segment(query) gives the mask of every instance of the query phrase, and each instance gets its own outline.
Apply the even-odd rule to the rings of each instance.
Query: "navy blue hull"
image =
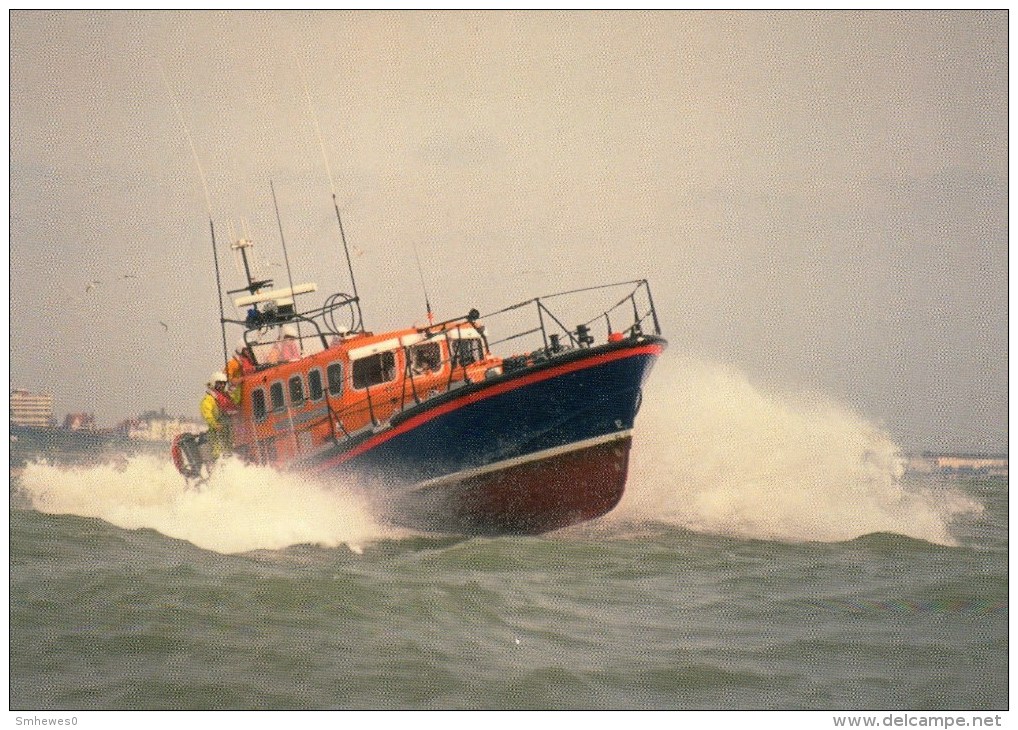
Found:
[[[572,352],[548,363],[464,387],[408,413],[390,427],[353,444],[342,444],[307,465],[317,472],[359,475],[383,494],[382,503],[397,506],[402,521],[419,526],[487,533],[539,532],[610,511],[621,495],[627,465],[631,431],[640,403],[643,383],[665,343],[657,337]],[[542,484],[555,485],[543,499]],[[568,472],[567,484],[555,479]],[[441,515],[443,524],[435,524],[435,515]],[[589,495],[591,510],[583,506]]]

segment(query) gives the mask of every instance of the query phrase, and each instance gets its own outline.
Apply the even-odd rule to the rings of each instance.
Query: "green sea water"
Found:
[[[591,527],[531,538],[463,539],[414,536],[381,539],[353,549],[307,545],[223,555],[149,529],[122,529],[97,518],[15,509],[11,514],[11,709],[839,709],[1000,709],[1008,707],[1006,483],[973,480],[960,485],[986,508],[956,527],[958,545],[946,546],[882,532],[836,543],[786,543],[700,534],[670,525],[650,523]]]

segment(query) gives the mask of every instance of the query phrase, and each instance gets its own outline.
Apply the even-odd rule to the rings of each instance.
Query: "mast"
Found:
[[[226,339],[225,326],[226,322],[223,302],[221,281],[210,196],[206,179],[194,142],[161,63],[159,65],[160,72],[177,116],[183,128],[191,150],[200,178],[208,212],[218,298],[223,354],[224,367],[229,361]]]
[[[272,181],[270,178],[270,188],[279,231],[287,274],[289,287],[293,290],[293,282],[290,264],[281,221],[277,199]],[[298,318],[297,323],[298,344],[303,352],[303,347],[300,329],[300,321]]]
[[[255,279],[251,272],[250,263],[248,258],[247,249],[253,247],[254,242],[247,238],[239,238],[231,244],[231,249],[239,252],[243,263],[245,275],[247,280],[247,285],[238,289],[226,292],[229,294],[233,294],[243,291],[247,291],[251,294],[256,294],[260,289],[273,284],[272,279]]]
[[[222,344],[224,369],[229,362],[229,358],[226,340],[226,332],[225,327],[226,321],[223,303],[221,279],[216,246],[216,242],[213,221],[210,214],[209,220],[216,281],[220,315],[220,320]]]
[[[413,245],[415,257],[425,299],[427,316],[429,325],[434,324],[434,318],[429,298],[426,284],[416,244]]]
[[[352,263],[338,204],[334,181],[318,119],[312,104],[310,92],[306,77],[299,56],[295,50],[294,54],[297,66],[303,82],[308,109],[313,122],[329,180],[331,193],[344,252],[353,293],[353,302],[356,306],[357,312],[357,323],[363,330],[363,318]]]
[[[353,293],[353,301],[357,307],[358,319],[358,323],[363,329],[363,318],[349,250],[344,231],[335,191],[333,189],[332,194],[332,198],[339,228],[341,239],[343,246],[350,279]]]

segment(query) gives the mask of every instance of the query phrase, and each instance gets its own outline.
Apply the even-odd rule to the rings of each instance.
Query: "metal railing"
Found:
[[[602,342],[615,336],[634,337],[644,334],[649,326],[650,334],[661,335],[661,330],[648,281],[642,279],[570,290],[525,300],[482,316],[485,326],[490,329],[499,316],[520,312],[531,305],[537,326],[509,325],[510,334],[488,342],[489,347],[534,335],[540,334],[540,347],[549,353],[558,352],[565,348],[587,348],[597,341],[602,323],[604,327]],[[630,288],[626,294],[609,306],[584,304],[577,306],[575,300],[580,296],[600,292],[617,291],[623,287]],[[563,322],[582,320],[571,328]],[[607,302],[616,300],[612,296]]]

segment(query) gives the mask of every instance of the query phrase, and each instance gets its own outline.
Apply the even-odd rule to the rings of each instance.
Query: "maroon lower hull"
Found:
[[[538,534],[596,518],[612,510],[623,496],[632,437],[627,435],[612,440],[490,470],[421,487],[404,504],[416,523],[424,514],[431,528],[442,531],[475,534]]]

